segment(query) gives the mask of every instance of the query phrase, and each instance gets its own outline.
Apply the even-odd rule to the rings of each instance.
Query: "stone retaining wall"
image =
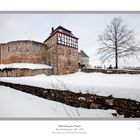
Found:
[[[95,72],[99,72],[109,74],[140,74],[140,70],[126,70],[112,69],[96,69],[88,68],[84,68],[80,70],[87,73]]]
[[[88,94],[76,93],[69,91],[56,90],[52,89],[48,89],[37,87],[26,85],[15,84],[11,83],[3,82],[0,81],[0,85],[6,86],[9,87],[34,95],[47,99],[56,101],[67,104],[68,105],[76,107],[80,107],[90,109],[102,109],[106,110],[108,109],[112,109],[116,110],[117,113],[113,113],[112,115],[116,116],[119,115],[117,114],[122,115],[127,118],[140,118],[140,102],[134,100],[119,98],[115,98],[112,96],[111,95],[107,97],[94,94]]]
[[[41,74],[50,75],[54,74],[53,73],[53,69],[32,69],[34,70],[25,68],[22,69],[14,68],[6,68],[1,70],[0,71],[0,77],[14,77],[29,76],[33,76]]]

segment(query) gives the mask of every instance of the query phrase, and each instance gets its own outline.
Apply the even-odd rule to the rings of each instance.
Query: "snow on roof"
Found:
[[[39,64],[27,63],[11,63],[9,64],[0,64],[0,68],[1,70],[7,68],[16,68],[23,69],[21,68],[34,69],[52,69],[52,67],[48,65],[43,64]]]
[[[83,57],[88,57],[89,59],[89,56],[82,50],[80,50],[80,55]]]

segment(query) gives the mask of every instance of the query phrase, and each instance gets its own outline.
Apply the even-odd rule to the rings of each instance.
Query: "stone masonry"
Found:
[[[20,41],[16,41],[10,42],[3,44],[0,45],[1,47],[1,60],[1,64],[18,63],[33,63],[46,64],[46,48],[44,44],[39,42],[31,41],[27,40],[24,40]]]
[[[77,71],[78,69],[78,44],[76,44],[76,42],[78,43],[78,38],[75,37],[72,33],[72,32],[60,26],[59,27],[54,30],[55,29],[52,29],[52,33],[50,35],[44,42],[47,47],[47,54],[48,58],[47,59],[48,65],[52,66],[54,69],[54,74],[60,74],[58,75],[73,73]]]
[[[14,41],[6,43],[1,43],[0,46],[0,64],[20,63],[27,63],[44,64],[49,65],[53,67],[53,73],[59,75],[73,73],[77,71],[78,69],[78,38],[73,35],[71,31],[68,30],[61,26],[59,26],[54,30],[52,27],[52,31],[50,35],[44,42],[44,43],[34,41],[26,40],[22,40]]]

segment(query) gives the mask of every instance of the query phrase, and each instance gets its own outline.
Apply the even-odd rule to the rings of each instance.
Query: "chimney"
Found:
[[[51,33],[55,32],[54,31],[54,27],[52,27],[52,32]]]

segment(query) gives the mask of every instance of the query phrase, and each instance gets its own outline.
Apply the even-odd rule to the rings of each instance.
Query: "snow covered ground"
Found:
[[[56,75],[49,76],[43,75],[34,76],[30,77],[6,77],[0,78],[0,81],[12,82],[14,83],[23,84],[41,87],[46,88],[66,90],[67,89],[76,92],[81,92],[85,93],[87,92],[105,96],[112,95],[115,97],[123,98],[127,98],[135,100],[140,101],[140,75],[122,74],[113,74],[93,73],[89,73],[77,72],[77,73],[60,76]]]
[[[34,69],[52,69],[52,67],[44,64],[40,64],[26,63],[11,63],[9,64],[0,64],[0,69],[9,68],[16,68],[23,69],[21,68]]]
[[[53,101],[52,101],[35,96],[19,91],[12,89],[8,87],[0,86],[0,118],[10,118],[14,117],[23,118],[58,118],[62,117],[69,118],[77,118],[81,117],[96,118],[102,118],[100,117],[107,118],[113,118],[112,113],[116,113],[116,111],[114,110],[103,110],[95,109],[97,110],[91,109],[87,109],[71,107],[64,104]]]

